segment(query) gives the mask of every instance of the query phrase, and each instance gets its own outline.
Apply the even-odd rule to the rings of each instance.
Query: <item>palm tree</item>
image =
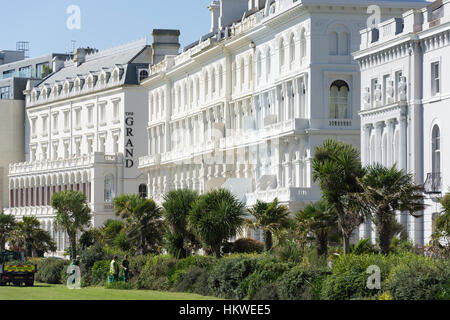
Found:
[[[398,170],[395,164],[392,168],[387,168],[379,164],[375,164],[367,168],[367,173],[358,181],[365,192],[358,194],[361,205],[367,212],[369,216],[377,227],[377,234],[380,248],[382,253],[388,254],[390,250],[391,239],[399,232],[398,224],[395,217],[396,211],[407,211],[413,216],[417,217],[416,213],[424,209],[422,187],[414,183],[412,175],[406,173],[402,170]]]
[[[8,239],[11,235],[16,225],[16,223],[15,219],[13,215],[6,215],[2,213],[1,215],[0,213],[0,251],[4,251],[6,246],[6,243]]]
[[[50,235],[47,231],[41,229],[39,220],[37,218],[24,216],[22,220],[17,222],[16,226],[11,235],[11,239],[10,240],[11,246],[17,250],[23,249],[26,257],[35,257],[42,256],[46,252],[52,252],[56,251],[56,246]]]
[[[183,258],[187,257],[189,252],[197,247],[198,243],[193,234],[187,230],[187,218],[191,210],[193,205],[198,199],[198,192],[187,189],[181,189],[170,192],[164,196],[164,202],[162,205],[164,209],[164,216],[169,229],[166,236],[169,243],[168,248],[169,253],[178,258]]]
[[[118,197],[114,198],[114,211],[116,215],[123,219],[125,219],[129,217],[132,213],[134,209],[140,201],[143,198],[138,195],[134,194],[125,194]]]
[[[153,200],[147,199],[139,198],[138,202],[126,220],[125,225],[125,230],[128,240],[137,250],[138,254],[144,255],[151,252],[157,252],[160,247],[161,247],[163,234],[163,228],[162,211]]]
[[[317,245],[317,251],[319,255],[327,256],[328,252],[328,238],[331,231],[337,228],[337,216],[329,207],[325,200],[322,200],[308,205],[296,215],[296,229],[306,238],[310,232],[314,235]]]
[[[343,237],[344,247],[344,254],[350,253],[350,237],[352,233],[363,221],[363,217],[361,209],[358,205],[354,195],[362,191],[356,180],[364,175],[364,170],[361,165],[359,151],[351,145],[331,139],[324,141],[323,145],[319,146],[315,149],[315,154],[312,165],[313,169],[313,182],[318,182],[323,194],[324,198],[337,215],[339,229]]]
[[[269,203],[258,200],[252,207],[247,209],[248,213],[254,217],[254,219],[246,221],[246,225],[254,229],[262,229],[263,233],[265,250],[268,251],[273,247],[273,235],[285,228],[289,227],[290,223],[288,208],[280,204],[276,197],[271,203]]]
[[[81,192],[69,190],[58,192],[52,196],[51,205],[54,209],[56,213],[54,224],[55,231],[59,229],[68,234],[70,245],[70,258],[75,259],[77,255],[77,233],[83,231],[90,226],[91,218],[92,218],[91,211],[86,201],[86,196]]]
[[[242,226],[244,213],[244,204],[235,197],[229,190],[224,189],[212,190],[206,194],[199,197],[198,201],[195,202],[188,218],[188,226],[203,244],[206,250],[211,250],[216,257],[220,257],[222,244],[231,237],[235,236]]]

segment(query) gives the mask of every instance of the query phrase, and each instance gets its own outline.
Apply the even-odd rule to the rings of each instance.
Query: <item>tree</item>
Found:
[[[92,218],[91,211],[87,203],[85,195],[81,192],[69,190],[58,192],[53,195],[51,201],[51,205],[55,211],[56,215],[54,221],[55,230],[59,229],[68,234],[70,246],[70,258],[75,259],[77,255],[77,233],[82,232],[89,226]]]
[[[276,197],[270,204],[262,201],[257,200],[256,204],[247,209],[248,213],[254,217],[254,220],[247,220],[245,224],[255,229],[261,228],[263,232],[265,250],[268,251],[273,247],[273,234],[275,234],[279,231],[290,226],[289,211],[287,207],[280,205],[278,200]]]
[[[316,147],[312,165],[313,169],[313,182],[318,182],[323,194],[323,198],[326,200],[337,216],[338,226],[343,238],[345,255],[350,253],[350,238],[352,233],[363,221],[363,215],[354,195],[362,191],[356,179],[363,177],[365,172],[360,161],[359,151],[351,145],[331,139],[324,141],[323,145]]]
[[[142,197],[138,195],[134,194],[124,194],[114,199],[114,211],[116,215],[123,219],[124,219],[128,218],[136,207],[141,201]]]
[[[103,235],[101,230],[96,228],[89,228],[89,229],[82,233],[82,234],[79,239],[80,250],[83,251],[92,246],[96,244],[104,245]]]
[[[158,252],[162,244],[163,232],[164,227],[162,217],[162,211],[153,200],[140,198],[139,200],[128,217],[125,222],[125,230],[129,243],[136,248],[138,253],[144,255],[153,252]]]
[[[386,168],[380,164],[375,164],[368,167],[365,176],[359,179],[359,183],[365,192],[357,195],[360,203],[376,226],[379,245],[382,253],[388,254],[390,250],[390,245],[393,237],[402,229],[396,219],[396,211],[407,211],[412,215],[417,217],[416,213],[424,209],[422,187],[414,183],[412,175],[406,173],[402,170],[398,170],[395,165],[390,168]]]
[[[432,250],[436,251],[437,255],[450,260],[450,193],[447,193],[440,201],[443,209],[435,218],[433,224],[433,231],[431,244]]]
[[[204,249],[212,251],[216,257],[220,257],[222,244],[231,237],[235,236],[242,226],[244,213],[244,204],[237,199],[229,190],[223,189],[217,189],[199,197],[198,201],[195,202],[188,218],[188,226],[190,229],[204,245]]]
[[[37,218],[24,216],[22,220],[17,222],[11,236],[10,243],[13,248],[18,251],[22,249],[27,257],[37,257],[42,256],[46,252],[52,252],[56,251],[56,246],[50,235],[47,231],[41,229],[39,220]]]
[[[326,256],[328,255],[328,241],[330,233],[337,228],[337,216],[328,206],[325,200],[321,200],[319,201],[308,205],[296,215],[296,229],[306,238],[310,233],[313,234],[316,241],[318,254]]]
[[[44,78],[45,78],[51,74],[52,74],[53,71],[52,70],[49,65],[44,65],[43,64],[41,77]]]
[[[164,203],[162,204],[164,211],[164,217],[169,229],[166,236],[168,243],[168,251],[174,256],[178,258],[185,258],[190,254],[188,253],[198,247],[198,242],[195,237],[187,228],[187,218],[191,210],[193,205],[198,199],[198,193],[188,189],[182,189],[169,192],[169,193],[164,196]]]
[[[6,246],[6,243],[8,239],[11,235],[16,225],[16,223],[15,219],[13,215],[6,215],[2,213],[1,215],[0,213],[0,251],[4,251]]]

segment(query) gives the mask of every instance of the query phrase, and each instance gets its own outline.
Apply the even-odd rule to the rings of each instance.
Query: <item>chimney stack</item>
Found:
[[[211,28],[210,32],[217,33],[219,29],[220,6],[220,1],[216,0],[214,0],[210,5],[208,8],[211,13]]]
[[[90,54],[98,52],[98,50],[93,48],[88,47],[86,48],[79,48],[76,50],[75,51],[73,60],[76,64],[78,66],[85,62],[86,56]]]
[[[152,50],[153,58],[153,63],[154,65],[160,62],[164,59],[166,55],[176,55],[179,53],[180,45],[179,41],[180,31],[178,30],[154,29],[152,34],[153,38]]]

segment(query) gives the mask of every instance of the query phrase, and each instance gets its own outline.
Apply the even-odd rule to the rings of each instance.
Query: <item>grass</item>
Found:
[[[18,287],[8,286],[0,288],[0,300],[217,300],[217,298],[211,297],[207,297],[195,294],[183,293],[165,292],[142,290],[122,290],[106,289],[102,287],[94,287],[82,288],[78,290],[70,290],[64,285],[55,285],[36,283],[34,287]]]

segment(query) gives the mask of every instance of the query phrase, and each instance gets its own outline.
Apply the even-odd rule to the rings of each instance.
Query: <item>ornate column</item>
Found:
[[[370,164],[370,142],[371,130],[373,129],[373,125],[371,124],[367,124],[362,127],[363,132],[362,136],[363,140],[362,145],[362,161],[363,165],[367,165]]]
[[[399,141],[399,169],[407,170],[407,116],[403,114],[399,117],[399,128],[400,132]]]
[[[396,123],[397,123],[395,119],[389,119],[387,122],[388,131],[387,132],[387,138],[388,142],[387,145],[387,166],[391,167],[394,163],[394,151],[393,147],[394,143],[394,135],[395,127]]]
[[[375,156],[376,162],[381,164],[382,162],[382,156],[381,158],[382,152],[382,137],[383,129],[385,125],[384,121],[381,121],[376,123],[376,135],[375,139],[376,143],[375,150]]]

